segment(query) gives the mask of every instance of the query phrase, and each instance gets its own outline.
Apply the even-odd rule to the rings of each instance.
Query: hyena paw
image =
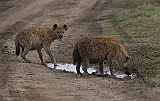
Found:
[[[25,60],[26,63],[31,63],[31,61],[29,60]]]
[[[100,77],[105,77],[107,75],[101,74],[95,74]]]
[[[82,74],[84,75],[80,74],[80,76],[89,76],[91,74],[87,73]]]
[[[54,68],[55,68],[60,65],[57,64],[54,64]]]
[[[117,78],[116,75],[110,75],[110,78]]]
[[[42,63],[42,66],[43,64],[46,68],[47,66],[47,64],[46,63]]]

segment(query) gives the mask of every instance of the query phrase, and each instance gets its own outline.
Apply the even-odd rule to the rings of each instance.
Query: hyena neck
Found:
[[[117,65],[118,63],[119,67],[123,67],[124,62],[125,64],[125,59],[126,55],[125,57],[121,52],[117,57],[116,61],[117,59]]]
[[[123,46],[121,44],[120,47],[119,52],[118,61],[120,65],[124,65],[122,64],[126,62],[126,57],[130,57],[129,56],[127,52]]]
[[[50,29],[50,32],[49,33],[52,39],[52,41],[57,40],[55,39],[59,39],[58,38],[54,30]]]
[[[53,35],[52,38],[53,41],[57,39],[58,39],[58,38],[55,32],[53,32],[52,35]]]

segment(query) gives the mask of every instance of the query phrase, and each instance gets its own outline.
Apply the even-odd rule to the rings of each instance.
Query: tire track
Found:
[[[12,69],[12,67],[16,61],[12,58],[11,58],[13,54],[8,51],[11,51],[7,48],[5,47],[9,47],[3,44],[9,39],[12,39],[16,32],[17,32],[24,27],[28,25],[29,25],[29,23],[34,21],[36,18],[40,18],[41,16],[41,19],[36,22],[37,25],[41,25],[44,21],[46,19],[42,19],[46,16],[42,13],[46,11],[44,10],[47,10],[52,7],[55,1],[51,1],[50,3],[43,5],[46,7],[42,7],[42,8],[40,11],[30,14],[22,19],[18,19],[18,21],[14,21],[16,22],[11,25],[7,25],[2,31],[1,29],[0,36],[0,44],[2,48],[0,52],[0,54],[2,54],[4,55],[0,57],[1,61],[3,61],[5,62],[3,64],[0,64],[1,68],[0,69],[1,70],[0,75],[0,80],[3,82],[0,82],[0,84],[2,91],[5,91],[7,95],[2,96],[2,98],[0,95],[0,101],[3,101],[3,99],[9,99],[9,98],[13,99],[17,101],[28,101],[32,100],[37,101],[46,101],[46,99],[42,97],[35,91],[31,88],[27,88],[26,90],[28,91],[22,91],[26,88],[23,88],[24,85],[20,85],[21,83],[22,82],[18,82],[17,77],[18,77],[17,75],[22,73],[25,74],[25,72],[23,68],[17,67],[14,66]],[[25,4],[25,1],[20,1],[22,2],[17,2],[20,4]],[[33,0],[30,4],[26,4],[29,5],[33,3],[34,3]],[[12,62],[8,64],[5,61]],[[19,9],[18,8],[18,6],[17,6],[15,10]],[[63,2],[63,0],[59,3],[59,4]],[[36,100],[37,98],[42,100]],[[17,84],[20,86],[15,86]],[[20,79],[23,81],[23,78]],[[20,6],[19,6],[20,8],[22,7]],[[4,12],[6,11],[4,10],[3,10]],[[28,7],[27,5],[26,7]],[[15,12],[14,10],[13,12]],[[16,7],[16,4],[15,5]],[[9,97],[6,97],[7,96]]]
[[[99,0],[97,1],[96,2],[92,7],[85,11],[82,15],[85,15],[83,16],[80,18],[79,18],[77,22],[80,24],[85,24],[85,27],[90,27],[88,28],[89,30],[89,34],[90,32],[93,36],[95,34],[96,36],[98,32],[100,35],[103,34],[103,29],[99,23],[97,22],[103,19],[102,18],[100,19],[99,17],[100,11],[103,7],[104,3],[108,1],[100,0]]]
[[[101,25],[102,23],[105,19],[110,11],[110,9],[108,10],[106,14],[102,15],[104,10],[108,9],[108,6],[107,6],[110,1],[108,0],[95,0],[90,4],[91,5],[85,4],[89,2],[89,0],[88,1],[82,0],[76,7],[78,8],[73,8],[73,12],[76,15],[70,15],[74,17],[68,21],[70,22],[67,23],[69,27],[67,34],[65,33],[64,37],[62,40],[62,42],[55,42],[53,43],[57,45],[52,47],[54,48],[53,49],[54,53],[55,53],[55,57],[57,57],[57,61],[62,62],[71,62],[72,58],[71,54],[74,47],[75,42],[80,38],[87,35],[93,35],[91,36],[98,35],[102,35],[106,34],[104,32],[103,26]],[[63,58],[64,56],[68,58]],[[47,62],[50,62],[48,59]],[[71,12],[72,10],[72,9],[70,10]],[[81,11],[78,10],[81,9]],[[64,46],[66,47],[61,47]],[[55,51],[54,50],[56,50],[58,51]]]
[[[5,41],[6,43],[8,39],[12,39],[16,32],[17,32],[21,29],[29,24],[29,22],[31,22],[38,17],[42,16],[41,11],[42,13],[43,9],[38,12],[27,16],[22,19],[18,19],[18,21],[16,21],[11,25],[7,25],[6,28],[2,29],[1,28],[0,37],[0,46],[1,44],[0,55],[1,53],[0,59],[1,63],[0,64],[0,83],[0,91],[3,91],[6,95],[2,94],[5,96],[0,96],[0,101],[4,101],[8,99],[13,99],[17,101],[28,101],[32,99],[26,100],[29,99],[25,97],[27,93],[23,91],[23,85],[19,85],[21,86],[15,88],[14,85],[15,85],[13,80],[15,79],[16,81],[16,78],[11,78],[15,76],[15,74],[23,73],[24,72],[22,68],[22,70],[17,70],[17,68],[19,69],[21,68],[16,67],[13,69],[14,62],[16,62],[16,60],[10,57],[13,57],[13,55],[14,54],[10,53],[10,50],[6,44],[5,46]],[[44,99],[37,94],[37,93],[30,89],[27,92],[29,92],[28,96],[29,95],[35,97],[35,100],[37,96],[38,97],[42,99],[42,101],[44,101]],[[3,10],[2,8],[1,13],[2,11],[4,12],[6,11],[7,13],[7,7],[6,10]],[[24,1],[22,1],[20,2],[24,3]],[[7,6],[9,7],[8,9],[12,6]],[[22,7],[20,6],[19,6],[20,8]],[[16,9],[18,9],[17,6]],[[30,3],[32,3],[31,1]],[[28,3],[27,5],[29,5]],[[9,61],[9,65],[8,63]],[[19,90],[20,89],[22,90]],[[9,97],[6,97],[7,96]]]

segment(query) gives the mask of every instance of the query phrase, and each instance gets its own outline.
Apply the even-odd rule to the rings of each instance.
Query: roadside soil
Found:
[[[160,87],[150,87],[144,84],[140,84],[136,83],[132,80],[125,80],[115,79],[107,77],[99,77],[91,75],[87,76],[80,77],[79,75],[62,71],[50,69],[41,65],[36,51],[32,51],[26,56],[33,62],[29,64],[24,63],[21,57],[16,57],[15,52],[14,39],[17,31],[23,28],[31,26],[47,26],[52,27],[52,25],[56,23],[59,25],[68,24],[68,30],[63,37],[62,41],[54,41],[51,48],[57,62],[63,62],[72,63],[72,56],[71,56],[74,45],[77,40],[83,36],[88,35],[102,35],[106,33],[104,29],[105,25],[104,23],[108,15],[116,13],[122,10],[114,8],[110,5],[111,0],[0,0],[0,101],[159,101],[160,97]],[[51,62],[51,61],[47,54],[43,50],[44,57],[46,62]]]

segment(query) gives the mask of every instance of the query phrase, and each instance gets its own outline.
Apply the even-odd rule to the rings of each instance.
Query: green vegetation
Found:
[[[140,6],[126,13],[117,14],[115,18],[117,23],[118,22],[119,22],[118,24],[124,29],[126,33],[129,33],[129,36],[133,38],[148,38],[152,36],[154,36],[152,35],[160,32],[160,7],[155,7],[152,5],[142,5],[144,6]]]
[[[159,2],[160,2],[160,1],[156,0],[113,0],[112,4],[114,5],[112,6],[123,8],[134,8],[141,5],[146,4],[153,4]]]
[[[145,44],[147,45],[135,46],[128,46],[128,51],[133,58],[133,67],[137,67],[135,68],[138,69],[140,77],[141,75],[143,80],[143,81],[147,83],[152,84],[160,85],[160,45],[158,44]]]
[[[160,85],[160,7],[153,4],[153,3],[157,3],[160,1],[154,0],[113,0],[112,4],[116,7],[123,7],[124,9],[125,10],[118,14],[110,15],[113,17],[107,17],[110,18],[106,20],[106,33],[109,33],[109,35],[113,35],[117,37],[126,47],[129,53],[132,57],[133,62],[132,67],[136,70],[138,70],[138,74],[139,74],[141,78],[139,80],[144,82],[148,84],[159,85]],[[133,9],[131,9],[126,11],[125,9],[129,7]]]

